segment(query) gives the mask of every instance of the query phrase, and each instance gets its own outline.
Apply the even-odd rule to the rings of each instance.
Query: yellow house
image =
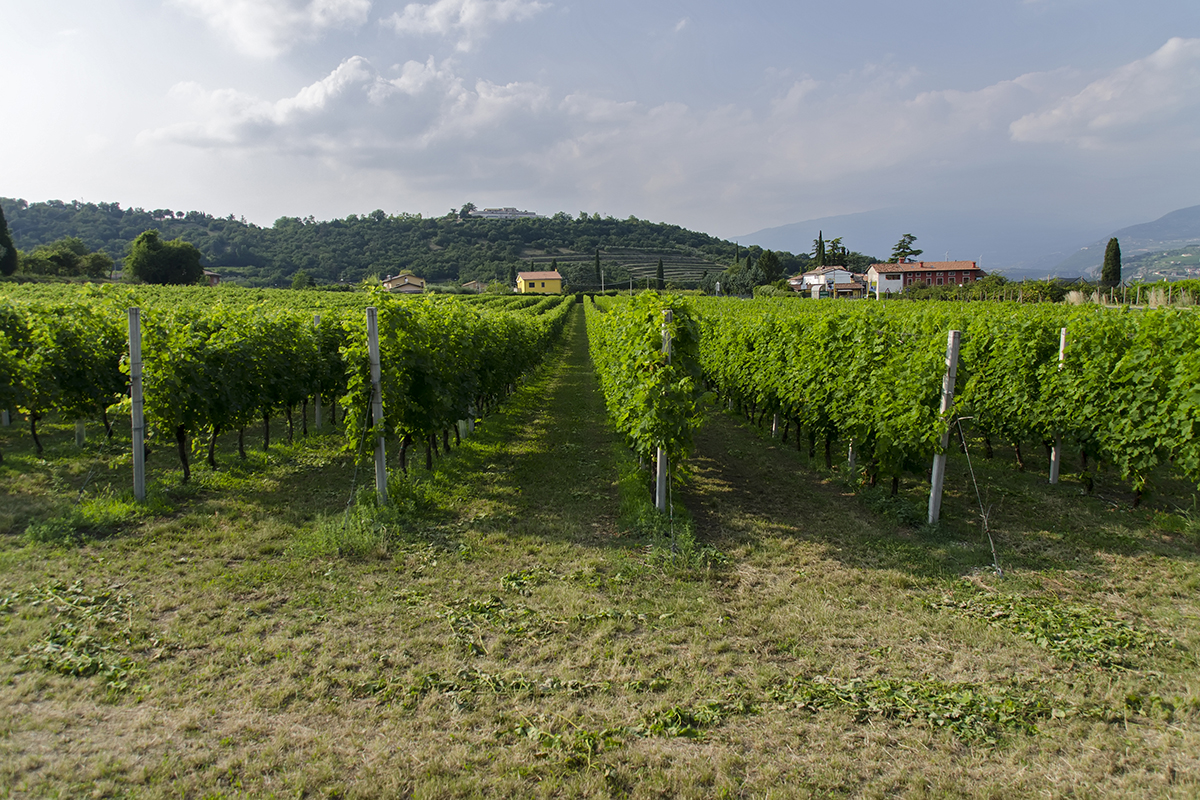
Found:
[[[556,271],[536,271],[532,272],[520,272],[517,276],[517,292],[522,293],[535,293],[558,294],[562,293],[562,276]]]

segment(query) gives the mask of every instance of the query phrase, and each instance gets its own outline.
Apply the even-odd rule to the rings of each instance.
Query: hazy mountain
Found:
[[[1176,249],[1200,242],[1200,205],[1172,211],[1154,221],[1123,228],[1080,249],[1058,265],[1059,271],[1081,274],[1095,272],[1102,265],[1105,249],[1110,238],[1117,237],[1124,261],[1142,255]]]
[[[886,260],[896,242],[907,232],[917,236],[916,246],[924,250],[924,260],[975,260],[984,271],[1001,273],[1011,278],[1043,278],[1049,275],[1076,276],[1081,271],[1061,266],[1067,257],[1079,249],[1079,242],[1092,241],[1112,224],[1048,219],[1042,216],[980,211],[961,211],[911,206],[888,208],[853,214],[820,218],[762,230],[735,238],[742,244],[756,244],[765,248],[808,253],[820,230],[826,241],[839,235],[847,248]]]

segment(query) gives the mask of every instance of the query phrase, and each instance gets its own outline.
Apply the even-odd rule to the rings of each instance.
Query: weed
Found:
[[[113,588],[89,594],[80,580],[68,585],[60,581],[52,581],[44,585],[32,587],[25,595],[32,609],[44,608],[54,612],[56,621],[48,634],[35,642],[17,661],[22,664],[35,664],[56,673],[77,677],[102,676],[109,692],[122,692],[129,688],[128,679],[139,669],[133,660],[119,651],[118,645],[128,643],[131,633],[132,604],[130,598]],[[18,598],[10,602],[15,606]]]
[[[1153,631],[1136,628],[1127,622],[1107,616],[1102,608],[1077,604],[1067,605],[1053,598],[988,594],[964,582],[963,587],[929,603],[932,608],[953,610],[1007,629],[1068,661],[1080,661],[1111,668],[1134,668],[1133,656],[1162,652],[1175,645],[1172,640]]]
[[[1009,692],[985,692],[975,685],[892,679],[851,680],[839,682],[820,676],[812,679],[794,678],[771,691],[772,700],[812,711],[841,707],[850,710],[859,723],[876,716],[906,725],[927,725],[948,730],[967,742],[996,744],[1004,731],[1036,732],[1035,721],[1052,715],[1054,709],[1038,696]]]

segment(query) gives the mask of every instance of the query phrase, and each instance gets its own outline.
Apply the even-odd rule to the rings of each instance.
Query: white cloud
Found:
[[[1157,51],[1146,58],[1134,61],[1091,83],[1074,95],[1065,97],[1049,108],[1022,116],[1010,125],[1012,139],[1022,142],[1055,142],[1073,144],[1086,149],[1098,149],[1146,139],[1176,136],[1195,142],[1200,111],[1200,39],[1172,38]]]
[[[483,154],[526,146],[527,141],[512,132],[520,129],[513,119],[535,117],[548,106],[545,88],[529,83],[496,84],[481,80],[468,87],[447,63],[409,61],[399,68],[399,77],[386,79],[365,59],[357,56],[344,61],[326,77],[285,98],[269,102],[231,89],[209,90],[195,83],[178,84],[170,94],[193,120],[140,133],[140,144],[175,144],[201,148],[273,150],[286,153],[317,155],[343,163],[390,168],[440,169],[434,161],[421,164],[408,156],[434,148],[452,148],[467,140],[484,140]]]
[[[674,27],[674,32],[678,33],[682,31],[689,23],[689,18],[685,17],[678,21]]]
[[[458,38],[456,49],[465,52],[471,50],[477,41],[485,37],[494,26],[512,21],[522,21],[549,7],[549,3],[543,3],[536,0],[437,0],[431,4],[409,3],[402,11],[383,20],[382,24],[402,34],[435,35]]]
[[[313,40],[329,29],[360,26],[365,22],[371,7],[371,0],[172,0],[175,4],[207,22],[210,27],[229,38],[237,49],[249,55],[262,58],[275,57],[299,42]]]
[[[1036,178],[1037,166],[1014,178],[1012,169],[1024,148],[1013,133],[1023,121],[1033,119],[1079,77],[1068,70],[1028,74],[973,90],[915,91],[908,87],[911,71],[870,67],[823,82],[804,75],[782,86],[759,111],[741,103],[703,109],[672,101],[651,105],[580,92],[563,95],[538,82],[497,83],[463,78],[455,60],[409,61],[382,75],[367,59],[354,56],[319,80],[282,99],[262,99],[232,90],[209,90],[195,84],[180,84],[171,93],[185,121],[141,134],[140,143],[317,158],[347,180],[395,181],[428,194],[491,191],[516,197],[561,198],[567,206],[632,210],[666,219],[719,216],[727,230],[754,229],[798,217],[797,202],[807,202],[827,213],[832,204],[846,210],[890,204],[914,191],[988,170],[1016,183]],[[1181,90],[1180,68],[1173,67],[1169,90],[1151,91],[1144,75],[1131,81],[1162,104]],[[1178,52],[1160,53],[1135,65],[1145,73],[1151,60],[1194,64]],[[974,196],[985,190],[967,176],[959,182]],[[757,216],[766,207],[785,217]],[[1078,96],[1097,93],[1098,81]]]

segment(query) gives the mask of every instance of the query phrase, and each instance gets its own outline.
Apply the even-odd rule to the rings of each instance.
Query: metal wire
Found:
[[[988,523],[988,514],[984,507],[981,495],[970,458],[969,451],[961,423],[965,419],[969,420],[973,417],[957,417],[955,422],[959,432],[964,454],[966,458],[979,505],[983,528],[990,544],[993,557],[993,565],[998,576],[1003,576],[1003,571],[1000,564],[996,548]]]

